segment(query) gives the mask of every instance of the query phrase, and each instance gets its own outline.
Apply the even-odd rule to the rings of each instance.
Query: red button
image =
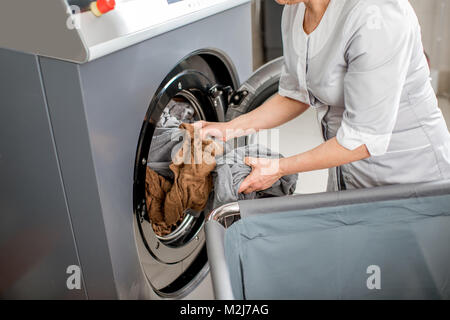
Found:
[[[115,0],[97,0],[97,7],[99,11],[103,14],[114,9],[116,4]]]

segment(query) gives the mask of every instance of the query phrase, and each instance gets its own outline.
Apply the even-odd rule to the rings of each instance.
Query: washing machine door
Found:
[[[176,134],[181,123],[192,123],[199,120],[214,121],[224,121],[229,98],[238,86],[237,75],[231,62],[219,52],[206,50],[193,53],[174,67],[162,81],[158,89],[149,97],[151,101],[145,115],[139,136],[134,167],[134,185],[133,190],[135,222],[135,236],[142,268],[155,295],[162,298],[176,299],[184,297],[196,289],[206,276],[209,270],[203,227],[207,210],[199,213],[186,210],[176,223],[164,226],[154,208],[163,207],[157,200],[161,198],[157,190],[150,187],[156,185],[161,181],[173,182],[173,172],[169,169],[172,159],[172,152],[180,142]],[[154,172],[158,174],[158,181],[154,182]]]
[[[267,63],[254,72],[252,76],[248,80],[243,83],[237,91],[233,92],[229,98],[229,102],[226,114],[226,121],[229,121],[241,115],[249,112],[260,106],[268,99],[278,92],[278,89],[281,72],[284,61],[284,57],[280,57]]]

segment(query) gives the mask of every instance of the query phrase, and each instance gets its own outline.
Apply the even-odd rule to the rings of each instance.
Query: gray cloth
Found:
[[[168,127],[161,127],[157,126],[154,133],[150,147],[147,164],[150,168],[163,177],[171,180],[174,178],[173,173],[169,168],[174,154],[182,147],[183,131],[177,127],[182,123],[174,117],[169,115],[169,116],[164,117],[163,123]]]
[[[235,299],[395,299],[450,299],[450,251],[448,247],[450,240],[450,194],[437,196],[385,201],[311,209],[284,211],[282,207],[272,213],[246,217],[228,228],[225,235],[225,254]]]
[[[188,103],[174,100],[170,100],[168,104],[164,110],[157,124],[157,127],[166,128],[171,128],[178,127],[180,123],[191,123],[195,121],[195,111],[192,106]]]
[[[194,120],[195,111],[188,103],[179,101],[171,100],[163,112],[156,126],[153,136],[148,157],[148,166],[153,170],[164,177],[169,179],[173,179],[173,172],[168,168],[174,156],[182,146],[183,136],[183,131],[178,127],[183,123],[192,123]]]
[[[172,126],[166,127],[157,127],[155,130],[152,141],[150,146],[150,150],[148,158],[148,163],[168,162],[172,162],[172,155],[174,155],[178,149],[174,148],[181,144],[183,137],[183,131],[179,129],[180,121],[175,119],[168,119],[171,125]]]
[[[251,172],[251,167],[247,166],[244,161],[246,157],[263,158],[270,158],[274,159],[283,157],[280,154],[273,152],[269,149],[260,145],[249,145],[233,149],[229,152],[225,151],[224,155],[216,158],[217,164],[216,168],[213,172],[214,190],[215,194],[212,208],[217,208],[225,204],[241,200],[247,200],[259,198],[284,196],[293,194],[296,188],[298,174],[285,176],[280,179],[269,189],[248,194],[238,193],[239,187],[244,180]]]

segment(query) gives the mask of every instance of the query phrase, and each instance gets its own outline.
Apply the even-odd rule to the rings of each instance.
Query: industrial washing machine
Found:
[[[193,120],[224,121],[256,107],[276,91],[282,60],[272,62],[252,76],[251,14],[250,0],[117,0],[114,9],[97,18],[88,10],[91,0],[4,0],[0,7],[0,298],[117,299],[147,299],[195,297],[208,298],[208,262],[203,228],[205,213],[196,218],[189,216],[169,235],[160,238],[153,232],[145,207],[145,172],[153,134],[161,116],[174,101],[187,104]],[[207,294],[195,295],[199,284]],[[239,80],[251,79],[240,86]]]

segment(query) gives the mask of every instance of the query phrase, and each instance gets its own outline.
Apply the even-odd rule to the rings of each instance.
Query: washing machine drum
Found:
[[[192,214],[187,213],[171,230],[162,234],[156,231],[147,212],[145,182],[148,165],[157,172],[170,179],[169,165],[171,158],[170,153],[162,162],[159,158],[157,164],[152,163],[153,151],[159,146],[158,133],[170,128],[177,128],[180,122],[192,123],[199,120],[216,121],[226,121],[226,115],[236,116],[254,108],[261,98],[265,99],[276,92],[278,80],[272,81],[271,88],[252,85],[252,81],[246,82],[247,86],[237,90],[237,78],[230,63],[220,54],[201,53],[192,55],[176,66],[162,82],[151,102],[142,125],[136,156],[134,183],[134,210],[136,217],[138,237],[142,242],[146,252],[140,252],[141,264],[152,288],[160,297],[178,298],[187,294],[195,288],[207,274],[209,270],[203,227],[207,212]],[[257,87],[264,89],[266,94],[258,93]],[[261,77],[251,77],[260,81]]]

